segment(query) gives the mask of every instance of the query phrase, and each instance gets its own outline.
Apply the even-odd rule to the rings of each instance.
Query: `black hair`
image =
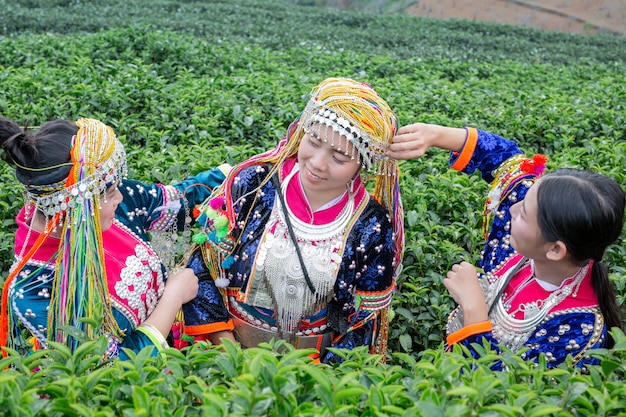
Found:
[[[74,123],[60,119],[44,123],[33,135],[29,129],[23,129],[15,122],[3,117],[0,120],[0,146],[4,151],[1,157],[8,163],[16,167],[16,175],[18,180],[25,185],[40,185],[53,184],[64,180],[67,176],[71,167],[65,164],[71,161],[70,151],[73,136],[77,134],[78,128]]]
[[[617,182],[607,176],[584,170],[562,168],[544,176],[538,185],[537,195],[538,215],[538,223],[544,239],[551,242],[561,241],[577,263],[581,266],[593,259],[592,283],[597,296],[599,305],[608,329],[615,327],[623,328],[621,311],[608,276],[607,268],[602,261],[606,248],[618,238],[622,231],[625,205],[626,201],[625,193]],[[608,334],[607,347],[612,347],[613,339]]]

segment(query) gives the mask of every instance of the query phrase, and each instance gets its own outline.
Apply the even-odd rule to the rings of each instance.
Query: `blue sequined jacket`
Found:
[[[330,347],[351,349],[357,346],[369,346],[371,352],[377,352],[377,347],[386,347],[386,316],[381,319],[381,315],[386,314],[395,287],[393,262],[394,248],[391,222],[385,209],[365,192],[361,192],[364,202],[344,239],[342,257],[337,271],[331,298],[328,303],[313,314],[302,319],[300,330],[308,335],[333,334]],[[235,205],[237,228],[231,231],[233,237],[239,240],[232,256],[234,263],[221,271],[231,281],[226,289],[218,289],[199,250],[190,260],[189,264],[199,277],[206,277],[201,283],[200,294],[193,302],[183,306],[186,328],[205,328],[210,332],[233,329],[229,324],[233,316],[242,318],[259,327],[270,328],[275,326],[274,310],[261,308],[242,301],[250,290],[249,286],[268,222],[276,201],[275,186],[271,180],[255,191],[267,176],[267,166],[250,166],[238,173],[237,180],[232,189],[231,200],[240,202]],[[334,353],[326,350],[319,359],[323,362],[336,362],[342,359]]]

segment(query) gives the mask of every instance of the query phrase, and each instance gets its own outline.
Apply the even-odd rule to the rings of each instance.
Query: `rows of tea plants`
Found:
[[[172,30],[182,33],[189,33],[214,43],[242,42],[279,50],[294,47],[301,48],[311,54],[348,50],[374,55],[390,55],[399,59],[430,58],[493,62],[508,59],[521,60],[530,64],[541,63],[554,63],[565,65],[581,62],[626,62],[626,52],[623,38],[605,34],[590,36],[583,36],[537,30],[520,27],[451,19],[445,21],[427,18],[418,18],[401,14],[385,14],[358,12],[344,12],[332,9],[301,6],[289,1],[241,0],[152,0],[146,10],[146,0],[0,0],[4,18],[0,22],[0,35],[12,35],[18,33],[63,33],[94,32],[104,29],[146,24],[155,30]],[[407,1],[395,0],[387,3],[398,3],[391,10]]]
[[[0,0],[4,18],[0,22],[0,114],[32,127],[52,118],[96,117],[111,125],[128,148],[131,177],[146,181],[171,182],[224,162],[235,163],[275,144],[302,109],[313,86],[328,76],[346,76],[371,83],[396,111],[402,124],[418,121],[485,128],[516,140],[526,151],[547,153],[550,167],[567,166],[595,169],[626,183],[626,47],[625,37],[571,35],[461,21],[441,22],[398,15],[378,15],[293,6],[279,1],[154,1]],[[307,359],[298,353],[282,355],[271,348],[251,351],[196,349],[180,354],[170,351],[166,362],[141,355],[133,362],[98,368],[92,346],[73,358],[47,352],[27,359],[11,355],[3,363],[17,368],[0,378],[1,401],[21,416],[38,409],[45,415],[83,415],[96,407],[103,414],[167,415],[168,404],[181,404],[177,415],[428,415],[591,415],[626,410],[624,394],[613,393],[614,384],[623,374],[622,345],[604,355],[603,366],[584,376],[563,370],[549,372],[520,364],[515,355],[507,359],[512,372],[494,375],[488,371],[489,356],[478,364],[442,352],[443,325],[453,304],[441,281],[452,264],[464,259],[475,261],[480,253],[483,201],[487,186],[476,176],[464,176],[448,170],[446,153],[431,151],[423,159],[401,163],[407,246],[390,329],[388,366],[358,352],[340,368],[301,366]],[[22,202],[13,173],[4,163],[0,168],[0,283],[12,263],[13,220]],[[623,236],[606,254],[621,303],[626,293],[626,247]],[[64,396],[52,385],[57,380],[73,394]]]
[[[283,342],[242,350],[228,341],[219,348],[198,344],[183,350],[167,349],[162,355],[152,356],[147,348],[125,361],[103,363],[101,359],[107,343],[105,339],[85,343],[73,354],[60,344],[50,351],[39,351],[25,358],[13,353],[0,360],[0,408],[4,415],[17,416],[256,416],[282,417],[327,416],[542,416],[622,416],[626,408],[626,391],[624,387],[626,336],[619,332],[614,334],[617,343],[615,349],[595,353],[602,361],[602,365],[591,367],[587,375],[560,368],[547,370],[545,362],[532,365],[507,352],[497,356],[486,349],[480,360],[470,360],[458,349],[449,353],[431,349],[425,350],[418,361],[409,354],[393,353],[392,363],[382,364],[378,356],[368,354],[363,348],[341,352],[345,362],[334,366],[313,364],[308,356],[311,350],[296,350]],[[489,369],[497,357],[508,370],[495,373]]]

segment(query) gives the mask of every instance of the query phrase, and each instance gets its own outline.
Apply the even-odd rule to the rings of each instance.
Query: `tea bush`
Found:
[[[148,348],[130,356],[130,360],[102,363],[101,359],[107,343],[105,339],[85,343],[73,354],[59,345],[24,358],[12,352],[0,361],[3,371],[0,375],[0,409],[12,416],[215,416],[493,416],[613,416],[623,414],[626,409],[626,392],[623,388],[626,336],[618,331],[614,350],[593,353],[601,359],[601,365],[590,367],[588,374],[567,370],[565,366],[547,370],[545,360],[532,365],[505,351],[500,357],[487,350],[479,360],[468,359],[459,348],[450,353],[427,348],[417,359],[408,354],[394,353],[391,363],[382,364],[379,356],[369,354],[362,348],[341,352],[345,362],[334,366],[313,364],[308,356],[313,350],[296,350],[283,342],[264,344],[257,348],[242,350],[228,341],[218,349],[201,343],[183,350],[167,349],[162,356],[151,356]],[[495,358],[502,360],[508,371],[494,372],[489,368]]]
[[[256,0],[214,1],[154,1],[0,0],[3,14],[0,30],[0,113],[31,127],[53,118],[95,117],[111,125],[128,148],[130,176],[145,181],[171,182],[227,161],[232,164],[274,145],[304,106],[310,89],[327,76],[346,76],[371,83],[397,112],[402,125],[417,121],[484,128],[515,140],[528,152],[543,152],[550,157],[549,168],[564,166],[595,169],[626,184],[626,69],[626,38],[606,35],[582,36],[455,20],[439,21],[405,16],[344,12]],[[17,415],[82,415],[100,408],[100,415],[134,414],[193,415],[477,415],[592,415],[594,410],[607,416],[624,409],[622,345],[603,354],[603,366],[584,376],[564,370],[546,372],[508,357],[512,373],[491,374],[486,363],[469,363],[457,354],[442,354],[443,326],[454,304],[441,282],[452,263],[479,259],[483,203],[487,187],[477,175],[467,177],[448,170],[446,153],[431,150],[423,159],[401,162],[407,245],[390,330],[388,365],[375,365],[376,359],[355,351],[341,368],[298,366],[308,361],[300,352],[279,355],[272,348],[246,351],[193,349],[185,353],[169,352],[166,362],[139,354],[131,363],[102,367],[80,355],[71,359],[61,350],[25,358],[11,356],[2,362],[12,370],[2,374],[0,409],[14,410]],[[13,256],[14,218],[22,203],[13,173],[4,163],[0,167],[0,279],[6,278]],[[626,278],[625,233],[605,257],[620,301],[624,303]],[[82,353],[87,356],[99,348],[96,343]],[[64,381],[55,389],[55,378]],[[166,404],[180,404],[176,411]],[[41,364],[41,372],[29,372]]]

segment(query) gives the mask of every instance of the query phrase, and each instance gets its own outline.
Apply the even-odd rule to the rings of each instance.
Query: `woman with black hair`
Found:
[[[473,356],[479,355],[472,344],[488,341],[494,349],[504,346],[515,352],[525,347],[522,356],[528,360],[535,360],[544,353],[549,367],[557,366],[571,356],[575,367],[598,363],[589,354],[590,349],[613,346],[608,329],[622,326],[621,313],[602,258],[607,247],[617,239],[622,231],[625,201],[624,191],[614,180],[599,174],[577,169],[560,169],[542,176],[547,158],[541,154],[527,159],[515,143],[491,133],[471,128],[454,128],[418,123],[400,128],[387,154],[400,160],[421,157],[430,146],[451,150],[450,167],[469,174],[479,169],[483,179],[492,185],[486,200],[485,245],[479,266],[482,270],[477,279],[477,269],[467,261],[454,265],[443,282],[459,306],[451,314],[447,325],[448,345],[458,343],[467,347]]]
[[[111,128],[98,120],[83,118],[74,122],[59,120],[47,122],[35,131],[27,131],[10,119],[0,118],[0,145],[3,159],[15,168],[17,178],[24,187],[25,204],[16,218],[15,261],[4,283],[0,315],[0,348],[8,347],[23,353],[49,346],[49,342],[62,343],[74,350],[84,339],[108,338],[107,357],[125,356],[123,347],[136,352],[147,346],[154,346],[159,350],[166,346],[166,338],[182,305],[197,295],[198,279],[189,267],[175,273],[167,268],[167,252],[171,252],[177,233],[192,222],[187,209],[203,201],[226,176],[218,169],[205,172],[174,185],[146,184],[126,179],[126,156],[124,148]],[[154,241],[156,235],[160,236],[162,252]]]
[[[330,77],[314,87],[302,113],[291,124],[285,136],[275,148],[236,165],[211,197],[197,211],[197,222],[203,230],[193,237],[198,246],[188,262],[200,280],[200,295],[183,307],[184,319],[183,333],[186,337],[220,343],[222,339],[236,340],[244,347],[253,347],[272,340],[284,340],[299,348],[313,348],[315,361],[330,363],[343,361],[341,355],[327,348],[353,349],[358,346],[367,346],[370,352],[385,358],[390,307],[395,289],[395,278],[400,271],[404,242],[403,210],[398,186],[399,174],[396,161],[385,158],[385,152],[396,130],[396,116],[388,104],[371,85],[347,78]],[[371,178],[372,192],[367,189],[368,182],[363,178]]]

